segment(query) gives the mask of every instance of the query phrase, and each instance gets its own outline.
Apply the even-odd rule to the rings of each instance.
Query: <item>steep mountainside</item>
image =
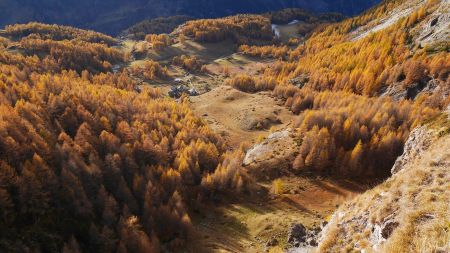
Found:
[[[58,1],[52,0],[35,1],[27,0],[0,0],[0,26],[10,24],[34,21],[63,24],[92,29],[111,34],[116,34],[126,28],[144,19],[177,15],[187,15],[200,18],[207,18],[231,15],[238,13],[257,13],[292,7],[301,7],[317,12],[340,12],[347,15],[354,15],[376,4],[380,0],[355,0],[347,1],[341,0],[337,1],[331,0],[310,1],[300,0],[279,0],[275,1],[269,0],[246,1],[232,0],[200,0],[195,1],[187,0],[171,0],[167,1],[155,0],[107,0],[101,1],[81,0],[77,1],[73,0]]]
[[[397,169],[396,173],[384,183],[365,193],[339,208],[323,231],[319,246],[320,252],[336,252],[347,249],[370,250],[377,252],[448,252],[449,248],[450,233],[448,225],[450,221],[449,205],[450,201],[450,117],[445,113],[431,123],[415,130],[406,145],[405,153],[401,156],[394,167]]]
[[[450,160],[450,107],[445,107],[448,102],[444,102],[443,113],[412,131],[404,146],[404,152],[397,159],[391,170],[392,176],[381,184],[341,206],[334,214],[319,236],[318,252],[345,252],[353,250],[364,252],[448,252],[450,248],[450,232],[449,228],[450,216],[450,186],[449,182]],[[408,33],[407,44],[417,59],[419,55],[427,55],[427,58],[433,57],[440,52],[448,52],[449,38],[449,11],[450,5],[448,1],[432,1],[412,0],[410,1],[392,1],[393,7],[350,32],[348,38],[353,43],[373,37],[378,33],[398,28],[401,23],[406,24]],[[404,91],[399,82],[394,82],[382,96],[390,96],[397,100],[413,99],[417,96],[416,101],[421,101],[426,94],[431,94],[436,98],[448,101],[450,85],[448,79],[437,86],[435,75],[425,83],[419,80]],[[448,66],[443,61],[434,65],[445,70],[444,75],[448,77]],[[433,99],[426,102],[433,104]]]

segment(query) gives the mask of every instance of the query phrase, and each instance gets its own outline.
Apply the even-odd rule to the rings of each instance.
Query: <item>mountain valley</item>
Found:
[[[182,1],[143,4],[136,0],[124,4],[119,1],[105,1],[94,5],[104,10],[97,19],[62,17],[61,9],[72,7],[73,13],[85,5],[69,1],[65,6],[50,2],[46,15],[36,8],[25,12],[32,3],[3,4],[13,12],[24,16],[9,19],[7,23],[25,20],[31,15],[44,22],[66,24],[98,31],[32,22],[6,26],[0,33],[0,252],[272,252],[446,252],[450,250],[450,77],[450,3],[445,0],[385,0],[369,9],[376,1],[325,1],[315,4],[298,1],[277,1],[256,7],[230,2],[215,5],[200,1],[197,8]],[[281,7],[309,7],[317,11],[340,11],[349,15],[361,13],[349,18],[333,13],[313,14],[305,10],[288,8],[278,11]],[[145,21],[141,19],[157,17],[148,10],[171,17]],[[104,17],[127,19],[126,25]],[[93,8],[82,15],[97,14]],[[26,8],[20,13],[15,7]],[[264,14],[237,14],[255,12]],[[99,32],[118,35],[113,37]]]

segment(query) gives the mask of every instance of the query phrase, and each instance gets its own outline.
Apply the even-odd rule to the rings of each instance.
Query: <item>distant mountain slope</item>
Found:
[[[320,0],[316,1],[296,0],[256,0],[250,1],[228,0],[168,0],[164,1],[158,0],[82,0],[66,0],[62,1],[52,0],[42,0],[38,2],[31,0],[0,0],[0,26],[10,24],[34,21],[63,24],[92,29],[111,34],[116,34],[126,28],[144,19],[166,16],[179,15],[187,15],[200,18],[219,17],[239,13],[258,13],[293,7],[304,8],[316,12],[338,12],[348,15],[355,15],[381,1],[379,0]]]

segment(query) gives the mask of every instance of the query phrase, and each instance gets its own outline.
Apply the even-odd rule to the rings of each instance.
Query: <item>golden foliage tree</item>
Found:
[[[40,31],[42,38],[32,34],[20,39],[26,55],[0,49],[0,235],[2,239],[0,251],[20,252],[27,250],[51,252],[77,252],[82,250],[92,252],[158,252],[160,243],[173,250],[182,246],[191,229],[188,200],[196,197],[199,188],[204,175],[215,172],[223,158],[224,148],[221,138],[214,134],[203,121],[192,114],[187,102],[179,103],[163,97],[161,91],[148,87],[135,91],[138,83],[132,79],[128,70],[116,73],[100,73],[111,68],[102,68],[104,61],[122,58],[114,49],[104,44],[71,39],[73,31],[58,31],[53,25],[48,32]],[[148,63],[142,74],[152,78],[164,75],[165,70],[155,63]],[[24,27],[15,27],[17,36],[27,34]],[[186,180],[185,172],[191,173],[191,180]],[[32,27],[33,32],[47,27]],[[68,40],[59,41],[60,36]]]

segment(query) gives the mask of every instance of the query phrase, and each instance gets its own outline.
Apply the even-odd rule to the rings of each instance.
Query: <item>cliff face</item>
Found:
[[[320,235],[319,252],[339,252],[345,249],[356,249],[371,252],[446,252],[450,249],[450,231],[448,227],[450,220],[450,117],[447,111],[434,121],[413,131],[406,145],[404,154],[400,156],[393,168],[393,176],[380,185],[356,198],[338,209]]]
[[[139,0],[104,0],[100,1],[86,0],[66,0],[62,1],[48,0],[35,1],[25,0],[0,0],[0,28],[8,24],[21,23],[33,21],[62,24],[92,29],[114,35],[128,27],[144,19],[177,15],[187,15],[199,18],[208,18],[224,16],[240,13],[258,13],[293,7],[298,8],[304,8],[316,12],[338,12],[348,15],[355,15],[380,2],[380,0],[320,0],[316,1],[296,0],[254,0],[250,1],[232,0]]]

